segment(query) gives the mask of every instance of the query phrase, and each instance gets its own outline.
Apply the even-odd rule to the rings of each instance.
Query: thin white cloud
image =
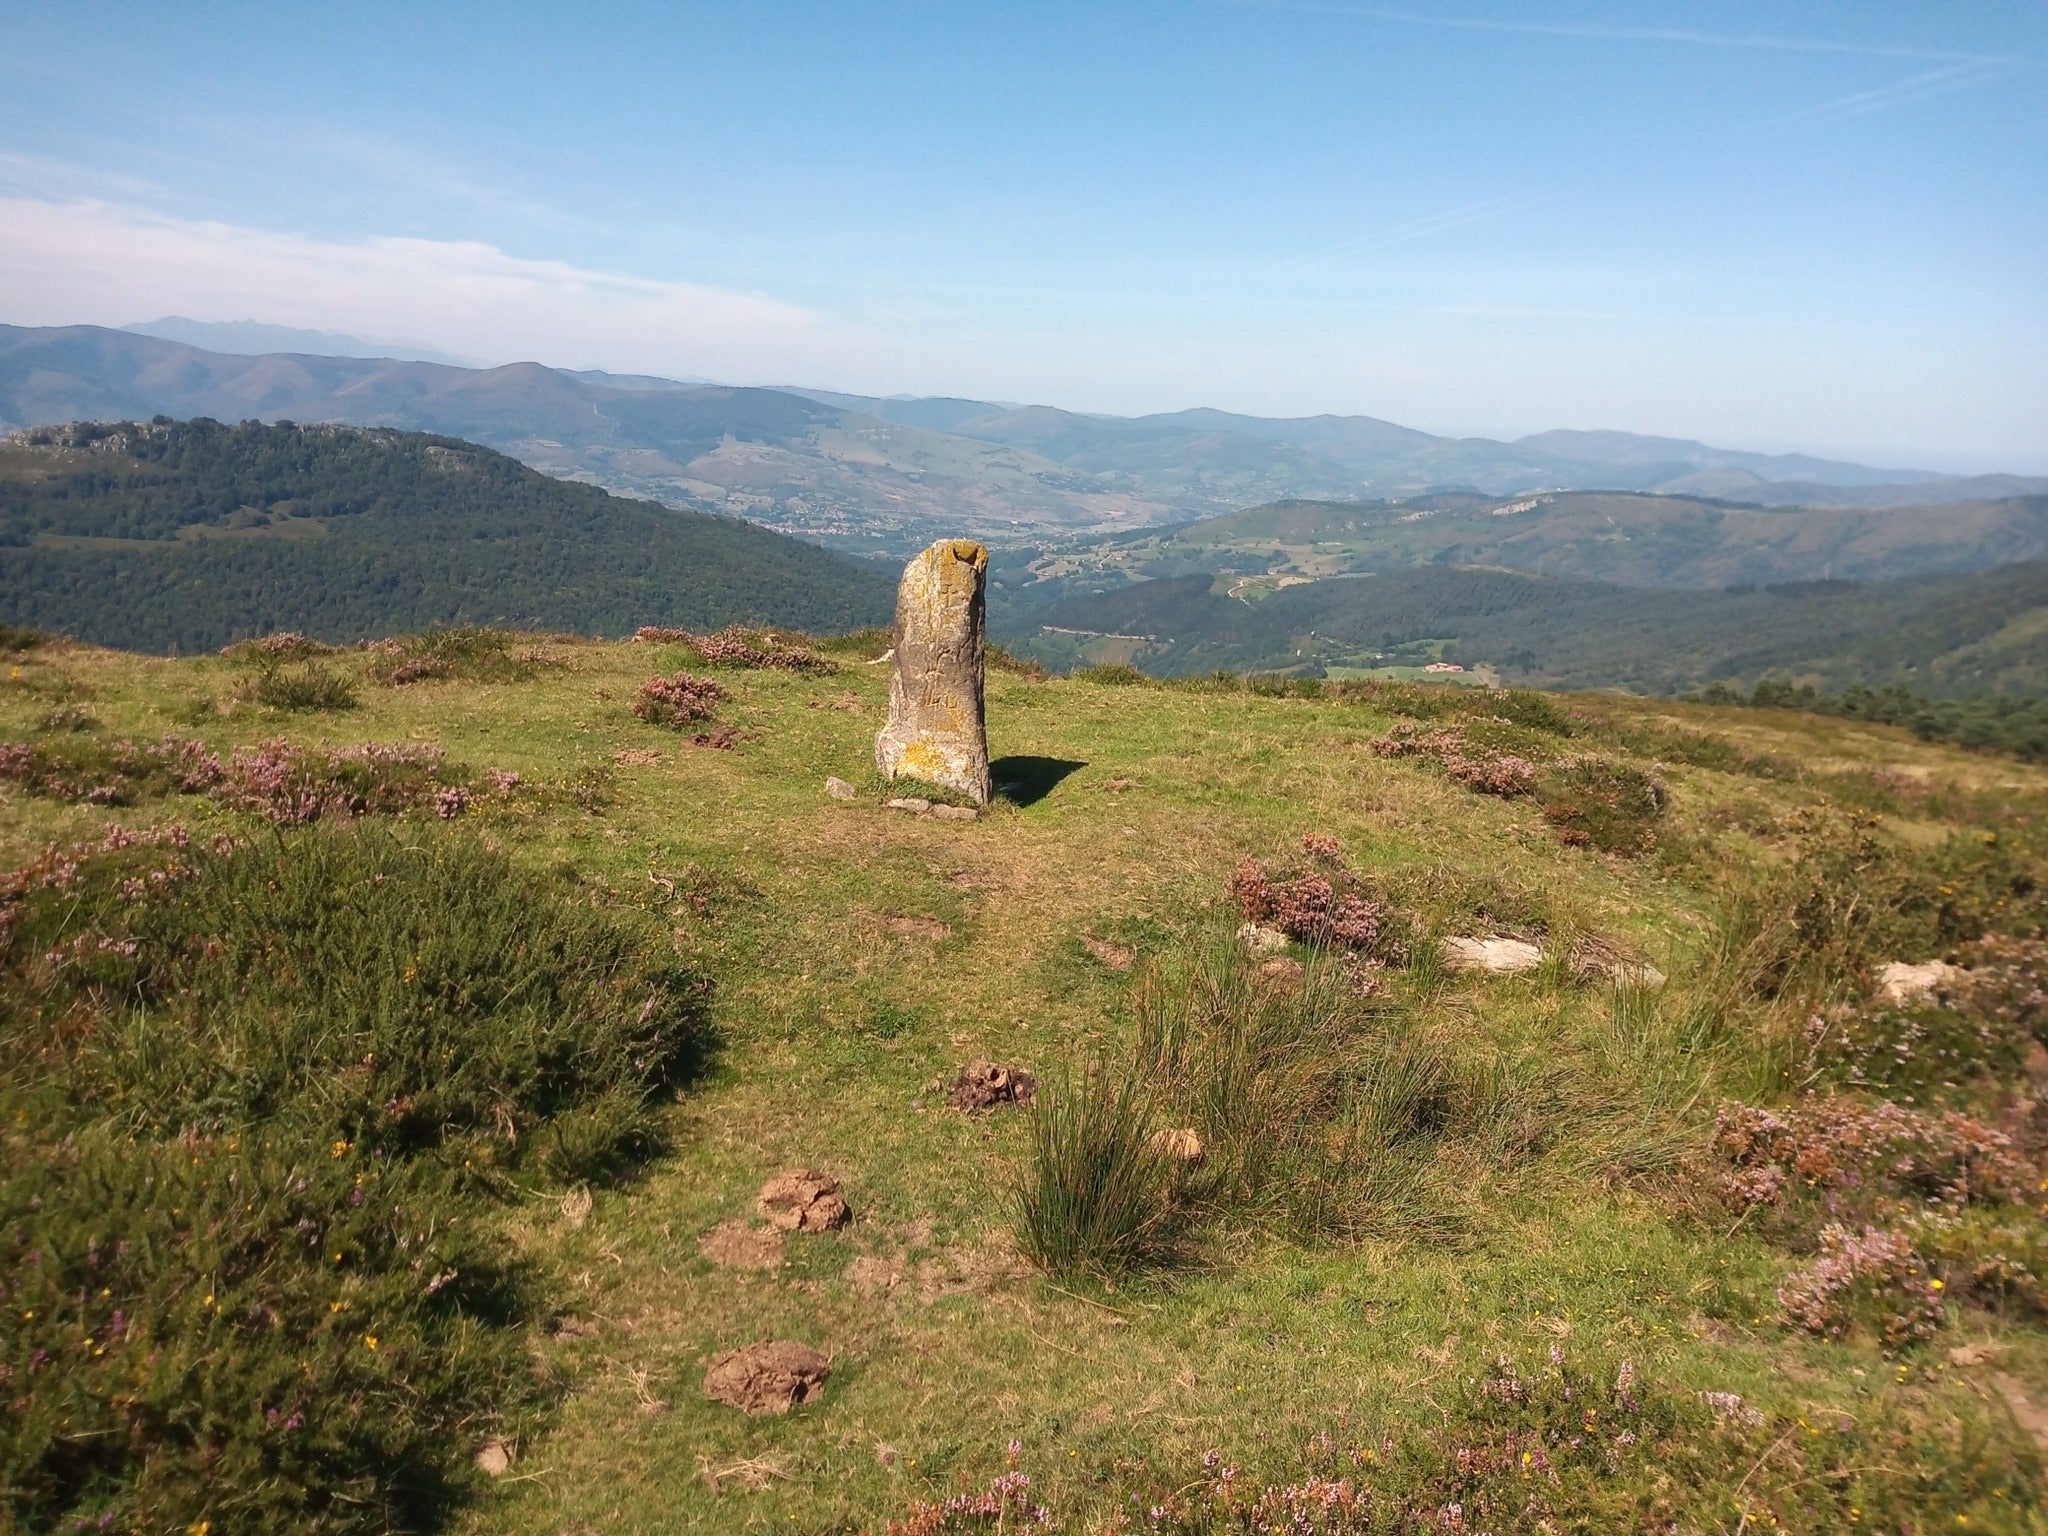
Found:
[[[1902,80],[1851,94],[1773,119],[1778,122],[1822,121],[1866,115],[1964,89],[2013,71],[2020,66],[2005,60],[1968,60],[1914,74]]]
[[[1755,33],[1720,33],[1691,28],[1596,24],[1558,23],[1451,14],[1425,13],[1390,7],[1336,3],[1332,0],[1253,0],[1274,8],[1338,15],[1416,27],[1590,40],[1701,46],[1715,48],[2012,65],[2025,63],[2016,57],[1959,50],[1846,42]]]
[[[1278,269],[1285,270],[1376,252],[1459,228],[1516,213],[1556,200],[1561,194],[1542,192],[1524,192],[1474,203],[1426,215],[1395,225],[1371,230],[1322,249],[1294,256],[1276,264]]]
[[[102,202],[62,202],[0,197],[0,300],[11,323],[119,325],[169,313],[208,321],[248,319],[321,330],[419,336],[453,352],[498,360],[538,360],[566,366],[748,378],[833,370],[880,349],[878,339],[771,297],[676,281],[653,280],[512,255],[483,242],[387,237],[341,243],[212,222],[184,220]]]

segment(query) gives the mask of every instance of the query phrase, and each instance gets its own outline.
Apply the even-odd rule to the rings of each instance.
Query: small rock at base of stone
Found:
[[[922,798],[912,797],[897,797],[886,800],[884,805],[888,808],[922,815],[927,813],[932,809],[931,802]]]
[[[852,784],[835,776],[827,776],[824,785],[824,791],[829,797],[839,800],[853,800],[856,796],[856,790]]]
[[[971,807],[957,806],[945,804],[935,804],[931,806],[930,814],[937,819],[958,820],[975,820],[978,816],[977,810]]]

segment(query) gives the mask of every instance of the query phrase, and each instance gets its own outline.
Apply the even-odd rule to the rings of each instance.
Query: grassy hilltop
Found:
[[[2048,771],[1842,719],[1598,697],[1376,687],[1149,684],[1117,669],[1052,681],[997,667],[988,688],[999,802],[973,822],[890,810],[868,764],[888,680],[876,635],[814,645],[680,636],[612,644],[463,632],[338,654],[292,641],[173,661],[20,636],[0,667],[1,966],[1,1387],[0,1506],[25,1529],[448,1529],[495,1532],[1021,1530],[1039,1505],[1059,1530],[2044,1530],[2048,1247],[2041,1221]],[[698,1247],[775,1173],[808,1166],[836,1177],[855,1217],[839,1231],[788,1234],[779,1269],[723,1267]],[[832,1356],[820,1401],[750,1419],[700,1395],[713,1353],[779,1337]],[[977,1059],[1035,1073],[1037,1101],[971,1115],[947,1106],[947,1083]],[[1876,967],[1943,957],[1972,967],[1947,1006],[1882,1004]],[[1443,937],[1532,942],[1543,961],[1518,976],[1449,971]],[[1248,911],[1306,941],[1248,956],[1232,937]],[[1170,1165],[1148,1134],[1187,1127],[1205,1144],[1200,1166]],[[189,829],[124,844],[111,827]]]

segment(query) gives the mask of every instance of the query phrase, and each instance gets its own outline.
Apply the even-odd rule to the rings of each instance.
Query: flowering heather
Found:
[[[61,847],[52,843],[36,858],[0,876],[0,948],[5,946],[21,919],[25,905],[42,894],[76,891],[91,862],[132,849],[172,848],[180,851],[190,846],[190,835],[184,827],[174,826],[147,829],[137,832],[115,825],[97,839]],[[122,883],[123,900],[132,901],[190,872],[188,866],[176,862]],[[217,854],[233,847],[231,840],[217,835],[210,844]]]
[[[236,749],[216,797],[241,809],[254,811],[277,825],[303,825],[323,818],[391,814],[431,802],[443,817],[459,814],[469,804],[466,790],[449,810],[447,775],[439,748],[378,744],[323,750],[301,748],[283,739],[271,739],[249,749]]]
[[[1966,971],[1955,991],[1955,1005],[1968,1016],[2030,1034],[2035,1039],[2048,1044],[2048,942],[1993,935],[1964,946],[1957,956]]]
[[[200,743],[170,734],[155,744],[126,740],[62,744],[0,743],[0,779],[12,781],[39,797],[84,804],[126,805],[148,794],[211,792],[219,783],[224,772],[218,758]]]
[[[231,658],[244,658],[273,661],[302,660],[310,657],[334,654],[338,648],[312,639],[299,632],[279,632],[265,636],[233,643],[223,648],[221,655]]]
[[[1306,872],[1296,867],[1269,868],[1249,855],[1241,861],[1231,880],[1230,893],[1246,920],[1276,928],[1301,942],[1333,945],[1355,950],[1370,950],[1378,944],[1390,909],[1385,903],[1360,894],[1358,876],[1325,860]]]
[[[1866,1226],[1859,1234],[1832,1224],[1821,1231],[1821,1256],[1805,1269],[1792,1274],[1776,1294],[1789,1319],[1807,1331],[1838,1339],[1862,1322],[1872,1323],[1887,1346],[1896,1348],[1931,1336],[1942,1325],[1941,1282],[1931,1277],[1906,1234]]]
[[[832,662],[803,647],[785,644],[770,634],[755,635],[736,626],[731,626],[714,634],[691,638],[688,642],[708,664],[747,669],[783,670],[806,675],[822,674],[837,670]]]
[[[1049,1511],[1031,1501],[1027,1493],[1032,1482],[1028,1474],[1013,1469],[994,1478],[983,1492],[959,1494],[942,1502],[921,1500],[913,1504],[905,1519],[888,1521],[887,1536],[939,1536],[943,1533],[976,1530],[1020,1529],[1031,1526],[1047,1529],[1055,1527]]]
[[[1253,1477],[1216,1450],[1203,1455],[1199,1475],[1175,1475],[1139,1518],[1120,1528],[1177,1536],[1362,1536],[1372,1533],[1506,1533],[1511,1531],[1689,1529],[1667,1505],[1654,1513],[1649,1470],[1682,1462],[1740,1466],[1755,1455],[1756,1426],[1744,1419],[1724,1428],[1697,1398],[1648,1389],[1624,1361],[1608,1387],[1604,1371],[1581,1369],[1553,1345],[1547,1365],[1504,1358],[1455,1386],[1436,1426],[1343,1442],[1326,1431],[1310,1437],[1287,1471],[1269,1478]]]
[[[1441,729],[1422,733],[1413,724],[1401,724],[1371,746],[1376,755],[1387,758],[1426,756],[1436,759],[1451,778],[1477,793],[1513,798],[1534,792],[1537,774],[1535,765],[1519,755],[1474,747],[1458,729]]]
[[[1783,1114],[1731,1101],[1721,1106],[1710,1143],[1723,1168],[1724,1193],[1743,1206],[1782,1206],[1803,1191],[1813,1191],[1829,1211],[1884,1209],[1931,1204],[1959,1207],[1972,1202],[2023,1199],[2029,1183],[2029,1171],[2009,1137],[1955,1111],[1923,1112],[1887,1100],[1872,1105],[1852,1098],[1813,1096]]]
[[[690,644],[696,639],[688,629],[653,626],[641,626],[631,637],[634,642],[643,643],[671,644],[675,643]]]
[[[680,670],[670,678],[652,677],[644,683],[633,706],[633,714],[648,723],[680,730],[689,725],[709,720],[720,702],[726,698],[726,691],[716,682]]]

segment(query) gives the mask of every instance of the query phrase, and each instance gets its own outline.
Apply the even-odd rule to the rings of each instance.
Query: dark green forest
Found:
[[[894,587],[889,574],[744,522],[615,497],[592,486],[551,479],[493,451],[459,440],[393,429],[158,420],[35,430],[0,447],[0,620],[121,647],[160,652],[216,648],[240,638],[291,628],[333,643],[464,623],[622,635],[642,623],[702,629],[744,622],[831,632],[887,621]]]

